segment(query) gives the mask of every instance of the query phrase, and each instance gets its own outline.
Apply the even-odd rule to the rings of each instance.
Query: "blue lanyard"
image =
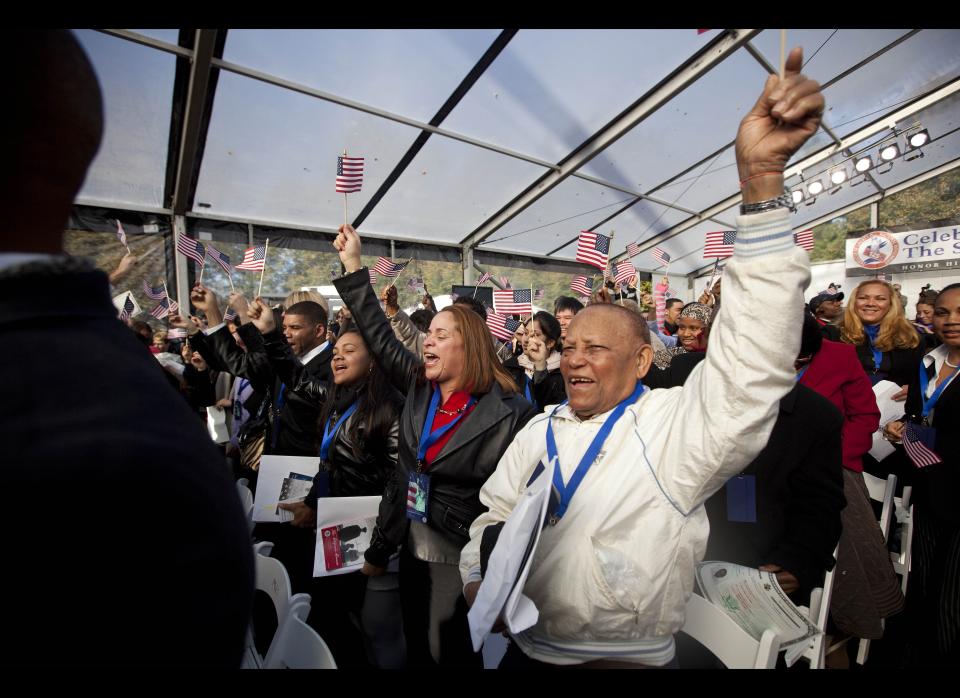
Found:
[[[922,413],[922,417],[926,418],[934,406],[943,391],[948,385],[960,369],[960,367],[954,369],[950,376],[941,382],[929,399],[925,398],[929,383],[925,365],[921,360],[919,368],[919,375],[921,395],[921,400],[923,400]]]
[[[537,404],[534,398],[532,397],[530,387],[530,379],[524,375],[525,380],[524,385],[524,392],[526,400],[532,404],[537,409]]]
[[[463,417],[467,409],[477,401],[471,396],[464,408],[463,413],[459,414],[453,421],[435,430],[431,431],[435,415],[440,402],[441,392],[438,386],[435,386],[430,405],[420,437],[417,458],[417,467],[418,473],[421,469],[428,449],[436,443],[439,439],[453,428]]]
[[[796,382],[799,382],[809,367],[809,364],[808,364],[798,371],[795,378]]]
[[[285,397],[285,390],[286,386],[285,383],[281,383],[281,385],[278,396],[275,406],[276,411],[278,412],[282,409],[285,402],[284,395]]]
[[[562,518],[576,491],[598,455],[615,424],[623,414],[628,406],[636,401],[643,393],[645,389],[644,385],[638,381],[633,393],[615,407],[602,426],[587,449],[577,468],[565,486],[563,482],[552,423],[552,419],[558,409],[568,402],[565,401],[556,407],[550,417],[546,435],[548,460],[552,461],[557,458],[553,475],[553,484],[560,496],[560,504],[552,516],[556,519]]]
[[[321,460],[325,462],[328,458],[329,451],[333,441],[339,429],[342,425],[358,408],[358,402],[354,402],[345,410],[343,414],[333,425],[331,430],[329,423],[325,426],[319,454]]]
[[[883,352],[875,348],[873,342],[873,337],[868,330],[868,326],[864,326],[864,331],[871,349],[873,355],[874,365],[874,370],[875,372],[879,370],[881,365]],[[879,333],[879,327],[876,332]]]

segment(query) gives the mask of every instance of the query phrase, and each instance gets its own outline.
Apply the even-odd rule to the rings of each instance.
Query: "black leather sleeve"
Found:
[[[341,297],[351,312],[355,323],[360,331],[369,350],[375,357],[381,369],[385,372],[396,389],[405,395],[409,389],[422,375],[423,365],[421,359],[408,351],[396,337],[387,318],[380,307],[379,302],[369,283],[369,273],[365,267],[357,271],[334,280],[333,283]]]
[[[323,404],[326,400],[329,388],[329,382],[311,375],[294,355],[288,344],[287,345],[279,331],[275,330],[262,336],[264,353],[275,373],[291,390],[310,402],[319,405]]]
[[[257,329],[250,323],[241,326],[238,333],[247,347],[246,353],[238,346],[226,325],[208,335],[199,332],[191,338],[191,343],[214,370],[225,371],[235,376],[247,378],[258,392],[270,390],[274,382],[274,373],[263,349],[263,342]]]
[[[404,503],[406,498],[400,496],[406,484],[401,478],[398,466],[399,438],[399,416],[393,424],[387,438],[385,453],[377,467],[384,467],[384,488],[377,521],[372,536],[370,546],[365,553],[365,561],[379,567],[386,567],[389,561],[390,555],[398,549],[407,531]]]

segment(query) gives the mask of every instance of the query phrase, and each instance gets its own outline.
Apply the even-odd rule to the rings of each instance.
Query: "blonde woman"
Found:
[[[917,374],[917,368],[925,349],[917,330],[905,316],[903,308],[890,284],[877,280],[869,280],[859,284],[851,295],[841,323],[841,340],[856,347],[858,358],[873,385],[884,379],[892,381],[903,388],[898,399],[906,399],[906,389]]]

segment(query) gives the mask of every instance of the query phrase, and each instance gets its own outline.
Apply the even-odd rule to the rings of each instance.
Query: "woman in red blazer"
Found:
[[[831,614],[835,625],[845,633],[861,638],[880,639],[883,631],[881,620],[901,611],[904,601],[881,532],[869,501],[869,497],[863,478],[863,457],[871,447],[873,433],[878,430],[880,414],[870,380],[862,368],[854,346],[823,339],[820,327],[813,315],[805,314],[800,353],[797,362],[797,381],[832,401],[844,416],[842,431],[842,453],[844,493],[848,505],[841,511],[842,532],[839,545]]]

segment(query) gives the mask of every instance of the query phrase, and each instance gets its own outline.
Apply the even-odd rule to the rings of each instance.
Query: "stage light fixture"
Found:
[[[798,189],[792,191],[792,196],[793,202],[796,206],[801,203],[804,197],[803,192]]]
[[[842,184],[847,178],[847,172],[843,167],[838,169],[834,170],[830,173],[830,179],[833,184],[838,186]]]
[[[823,192],[824,186],[821,180],[815,180],[807,185],[807,192],[809,196],[814,197]]]
[[[855,166],[855,170],[859,173],[864,173],[873,168],[874,164],[871,156],[865,156],[856,160]]]
[[[930,140],[928,129],[923,129],[910,135],[908,139],[908,149],[917,149],[927,144]]]
[[[889,162],[897,158],[900,154],[900,149],[899,144],[893,143],[883,147],[880,152],[881,159],[885,162]]]

